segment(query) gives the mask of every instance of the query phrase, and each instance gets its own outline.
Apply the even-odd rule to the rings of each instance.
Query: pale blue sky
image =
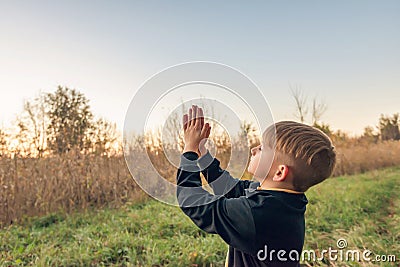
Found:
[[[34,97],[40,90],[47,92],[54,91],[57,85],[65,85],[82,91],[91,101],[91,105],[95,114],[116,122],[121,130],[127,108],[135,92],[144,81],[152,75],[169,66],[193,60],[212,61],[229,65],[240,70],[255,81],[268,99],[276,120],[293,119],[294,103],[290,96],[289,83],[299,84],[310,97],[317,95],[327,103],[328,109],[322,120],[331,124],[334,129],[342,129],[351,133],[361,133],[366,125],[376,125],[380,114],[392,114],[400,111],[400,33],[400,1],[361,1],[218,1],[0,1],[0,122],[7,126],[22,109],[23,99]]]

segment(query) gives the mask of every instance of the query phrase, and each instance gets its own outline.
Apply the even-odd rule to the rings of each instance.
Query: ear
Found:
[[[286,165],[280,165],[279,164],[278,169],[274,175],[272,180],[275,181],[279,182],[284,181],[288,174],[289,170],[288,166]]]

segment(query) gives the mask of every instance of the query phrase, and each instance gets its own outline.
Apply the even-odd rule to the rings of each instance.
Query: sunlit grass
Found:
[[[332,178],[310,189],[307,193],[309,203],[306,214],[306,236],[305,249],[316,249],[320,251],[327,248],[337,249],[336,241],[341,238],[345,238],[349,246],[345,249],[370,249],[374,255],[380,254],[397,254],[400,250],[400,235],[399,231],[400,219],[399,206],[400,198],[398,193],[400,189],[400,168],[393,168],[370,172],[358,175]],[[350,263],[345,264],[357,266],[361,263]]]

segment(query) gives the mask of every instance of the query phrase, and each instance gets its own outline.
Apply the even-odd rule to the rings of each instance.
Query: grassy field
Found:
[[[206,234],[195,227],[187,217],[177,208],[151,200],[140,204],[128,204],[118,209],[106,209],[89,211],[70,215],[54,214],[43,217],[27,219],[19,225],[13,225],[0,230],[0,266],[75,266],[79,265],[134,266],[223,266],[227,247],[218,236]],[[315,249],[318,256],[322,249],[337,248],[336,243],[339,238],[345,238],[348,244],[347,249],[368,249],[372,251],[371,259],[376,255],[395,255],[397,259],[396,263],[334,262],[326,259],[308,265],[355,266],[399,266],[400,260],[400,178],[400,167],[374,171],[359,175],[332,178],[308,191],[307,196],[309,200],[306,216],[306,236],[305,249]]]

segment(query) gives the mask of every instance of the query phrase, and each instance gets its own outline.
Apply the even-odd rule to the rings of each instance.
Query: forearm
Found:
[[[202,185],[200,177],[200,169],[197,165],[197,160],[198,156],[192,152],[186,152],[181,157],[181,165],[178,170],[177,177],[177,195],[178,203],[182,210],[190,217],[194,220],[199,214],[203,214],[206,218],[208,213],[210,213],[213,204],[218,197],[211,194],[202,188]],[[199,227],[201,227],[197,222]]]
[[[228,199],[223,196],[212,195],[202,188],[200,177],[200,170],[197,164],[197,154],[188,152],[183,154],[181,158],[181,164],[177,174],[177,197],[179,205],[183,212],[200,228],[208,233],[219,234],[223,240],[229,244],[243,251],[248,252],[252,251],[253,243],[255,236],[255,229],[252,217],[250,204],[245,197],[232,199]]]
[[[198,154],[192,151],[186,151],[188,152],[184,152],[181,156],[180,168],[178,169],[177,178],[177,185],[183,187],[201,187],[202,185],[200,178],[200,169],[197,164]]]
[[[251,181],[240,180],[235,178],[231,176],[229,172],[220,168],[220,163],[217,159],[212,157],[208,150],[207,153],[201,157],[198,161],[199,166],[204,176],[216,195],[224,195],[229,198],[238,197],[244,195],[244,190],[249,187]]]

